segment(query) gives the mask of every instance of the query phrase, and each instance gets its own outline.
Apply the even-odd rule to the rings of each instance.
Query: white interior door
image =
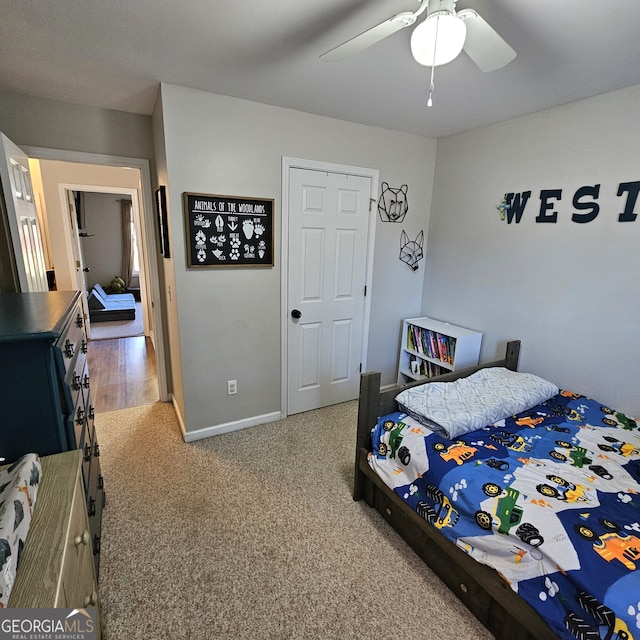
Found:
[[[89,320],[86,275],[88,268],[85,266],[80,237],[80,231],[78,227],[77,209],[73,191],[69,189],[65,189],[67,209],[69,213],[69,219],[71,231],[71,241],[76,279],[76,289],[82,292],[81,298],[87,334],[90,338],[90,324]]]
[[[288,223],[288,237],[289,259],[287,296],[289,308],[287,339],[288,366],[287,373],[287,413],[292,414],[353,399],[358,395],[363,329],[368,232],[370,221],[369,203],[371,195],[371,179],[366,177],[295,168],[289,170]]]
[[[27,154],[4,135],[0,133],[0,177],[3,189],[11,239],[20,289],[23,292],[48,291],[45,261],[42,243],[42,237],[35,205]]]

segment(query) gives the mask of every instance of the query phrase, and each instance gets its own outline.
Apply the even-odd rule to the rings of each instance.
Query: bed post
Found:
[[[361,374],[357,426],[355,467],[353,499],[357,501],[363,499],[363,479],[360,470],[360,460],[363,449],[369,450],[371,430],[375,425],[378,415],[378,408],[381,374],[380,372],[366,372]]]
[[[513,371],[517,371],[521,341],[519,340],[508,341],[507,345],[505,358],[506,362],[506,368],[507,368]]]

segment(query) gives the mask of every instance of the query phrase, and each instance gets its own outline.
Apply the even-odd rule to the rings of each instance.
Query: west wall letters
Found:
[[[571,198],[571,220],[576,223],[587,223],[596,219],[600,212],[600,205],[598,201],[601,191],[601,184],[589,185],[578,188]],[[540,205],[535,219],[536,223],[557,223],[563,199],[563,189],[542,189],[539,196]],[[619,183],[616,195],[622,199],[622,211],[617,214],[619,222],[634,222],[638,215],[635,210],[640,192],[640,181]],[[520,223],[526,207],[531,197],[531,190],[518,193],[506,193],[505,198],[505,218],[508,223]]]

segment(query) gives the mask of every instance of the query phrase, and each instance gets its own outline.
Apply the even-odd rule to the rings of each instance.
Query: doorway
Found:
[[[94,340],[133,337],[150,334],[151,326],[148,303],[146,270],[142,247],[136,191],[99,188],[84,185],[75,190],[66,189],[70,208],[76,213],[71,215],[73,229],[77,237],[77,260],[80,264],[78,288],[82,290],[87,301],[91,296],[87,326],[90,340]],[[132,297],[128,302],[134,302],[133,318],[112,320],[108,310],[99,309],[104,293],[122,293],[126,291]]]
[[[283,347],[282,398],[283,416],[354,399],[358,393],[360,371],[366,367],[371,285],[376,216],[371,214],[371,201],[375,202],[378,185],[378,170],[283,157],[282,228],[283,273],[282,278]]]
[[[53,161],[60,165],[67,165],[71,168],[99,172],[107,176],[112,176],[114,170],[129,172],[135,183],[126,185],[125,192],[129,191],[134,199],[137,207],[142,250],[141,255],[146,271],[146,289],[149,323],[148,336],[154,348],[159,400],[165,402],[170,400],[167,376],[167,364],[165,360],[165,342],[161,306],[160,284],[155,237],[155,221],[148,160],[128,158],[28,147],[25,150],[30,157],[42,161]],[[105,182],[104,177],[97,182],[93,179],[82,182],[74,178],[60,179],[56,187],[61,199],[63,188],[81,187],[91,183],[91,191],[122,192],[120,184]],[[58,229],[53,232],[61,233],[66,237],[51,238],[51,243],[62,247],[61,252],[67,262],[72,254],[72,239],[67,217],[63,230]],[[69,274],[70,279],[76,278],[75,274]],[[65,288],[77,288],[72,285]],[[124,376],[121,384],[125,384]]]
[[[79,287],[83,292],[88,313],[87,330],[89,338],[87,360],[92,382],[92,400],[96,414],[158,402],[157,366],[153,343],[149,336],[151,323],[148,314],[147,280],[142,248],[139,210],[136,190],[114,190],[110,187],[97,188],[84,185],[75,190],[65,188],[77,249],[78,275]],[[133,318],[125,320],[110,320],[102,315],[105,311],[95,308],[104,291],[108,296],[116,278],[122,279],[134,304]]]

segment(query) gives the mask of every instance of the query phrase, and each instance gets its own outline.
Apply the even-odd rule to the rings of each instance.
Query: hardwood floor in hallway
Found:
[[[93,340],[89,342],[87,358],[91,379],[91,385],[94,409],[98,413],[138,406],[159,401],[155,354],[151,340],[147,337],[139,337]]]

